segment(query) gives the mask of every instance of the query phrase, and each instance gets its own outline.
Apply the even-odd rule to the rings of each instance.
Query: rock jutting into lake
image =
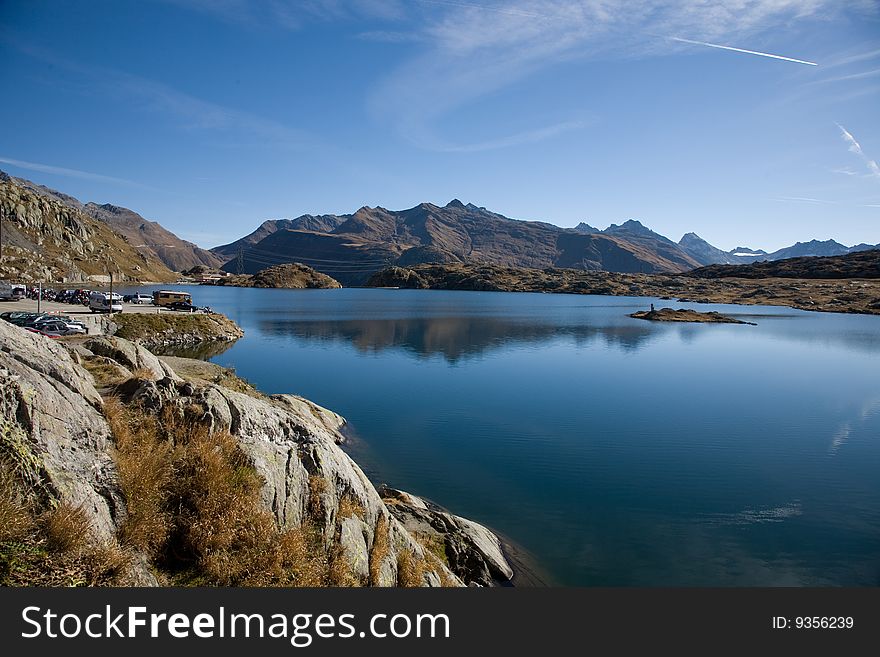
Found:
[[[681,309],[663,308],[656,310],[652,306],[651,310],[634,312],[628,315],[633,318],[653,321],[670,322],[713,323],[746,324],[755,325],[755,323],[740,320],[726,316],[714,311],[706,312],[702,312],[686,309]]]
[[[0,407],[2,422],[0,443],[0,585],[61,586],[79,585],[362,586],[453,586],[489,584],[481,570],[461,565],[486,558],[477,541],[450,540],[457,550],[475,550],[471,558],[456,552],[456,559],[444,559],[401,524],[354,461],[340,449],[342,417],[296,395],[265,395],[228,372],[187,378],[184,359],[161,360],[140,345],[116,336],[57,342],[0,321]],[[488,531],[474,524],[472,534],[482,541],[497,542]],[[504,574],[511,570],[495,556],[494,570]]]

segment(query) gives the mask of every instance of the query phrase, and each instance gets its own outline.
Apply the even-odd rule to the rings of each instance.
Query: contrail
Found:
[[[668,37],[672,40],[685,43],[727,50],[737,52],[756,55],[771,58],[797,63],[814,66],[818,66],[817,63],[799,59],[792,58],[774,54],[750,50],[728,46],[698,41],[675,37]]]

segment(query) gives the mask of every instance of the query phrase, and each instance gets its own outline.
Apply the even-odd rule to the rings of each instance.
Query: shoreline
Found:
[[[427,286],[368,284],[338,288],[306,288],[280,287],[270,288],[236,285],[218,285],[181,281],[171,284],[174,288],[192,286],[290,290],[367,289],[520,293],[539,294],[568,294],[574,296],[594,296],[652,298],[678,303],[731,305],[740,307],[769,306],[805,311],[841,314],[880,315],[880,279],[802,279],[786,278],[764,279],[733,278],[715,279],[690,278],[685,274],[625,274],[579,270],[552,270],[563,273],[559,284],[550,289],[546,287],[548,281],[493,281],[488,278],[469,278],[457,281],[437,283]],[[56,302],[43,301],[44,306],[53,306],[45,312],[89,316],[88,312]],[[707,280],[716,280],[719,291],[693,290],[686,294],[678,293],[679,285],[688,280],[698,288],[705,285]],[[830,299],[793,299],[791,293],[818,291]],[[36,310],[19,306],[20,301],[0,302],[0,311]],[[585,288],[582,281],[569,281],[564,278],[571,272],[579,278],[589,278],[593,282]],[[149,282],[127,282],[123,287],[147,287],[155,284]],[[861,297],[854,302],[832,296],[829,292],[840,293],[840,297],[851,297],[854,291]],[[141,313],[156,309],[150,306],[128,308],[124,311]],[[536,272],[546,278],[545,270],[516,270],[530,274]],[[25,299],[28,304],[36,305],[35,300]],[[594,288],[601,283],[602,290]]]
[[[741,278],[728,277],[708,278],[687,274],[659,274],[620,273],[571,269],[537,269],[506,267],[491,265],[419,265],[411,268],[393,267],[377,273],[362,287],[434,290],[541,293],[610,296],[651,297],[683,303],[780,306],[801,310],[853,314],[880,315],[880,278],[795,278],[791,277]]]

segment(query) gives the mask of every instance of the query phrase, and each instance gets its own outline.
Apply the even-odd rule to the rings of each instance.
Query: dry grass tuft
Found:
[[[420,587],[424,585],[424,576],[426,568],[425,560],[416,554],[411,549],[407,548],[398,552],[397,565],[397,583],[399,587],[414,588]]]
[[[119,473],[121,487],[126,497],[128,515],[120,530],[120,540],[152,557],[157,555],[166,541],[170,528],[168,514],[164,507],[168,487],[174,476],[173,464],[171,457],[173,446],[170,440],[163,440],[156,419],[150,416],[136,418],[126,411],[117,398],[106,398],[104,405],[104,412],[116,440],[116,447],[114,455]]]
[[[437,558],[437,560],[447,566],[449,565],[445,541],[441,536],[434,534],[429,534],[425,532],[412,532],[413,536],[420,545],[425,549],[427,553]]]
[[[309,488],[308,506],[307,510],[310,517],[316,520],[325,518],[325,512],[324,503],[322,498],[327,488],[327,482],[323,477],[315,475],[311,475],[308,482]]]
[[[155,380],[156,376],[154,372],[148,368],[142,367],[131,370],[131,378],[144,381],[145,380]]]
[[[358,500],[350,495],[345,495],[340,498],[338,509],[338,518],[341,519],[350,518],[356,516],[362,519],[365,517],[365,509],[362,503]]]
[[[359,587],[363,585],[359,578],[355,575],[340,543],[335,543],[329,554],[328,572],[327,585],[337,587]]]
[[[11,541],[19,541],[31,533],[34,528],[34,520],[26,500],[21,492],[15,484],[15,480],[12,473],[13,468],[4,460],[0,469],[0,543]]]
[[[322,530],[324,513],[322,498],[327,482],[318,476],[310,478],[308,516],[302,527],[281,531],[273,515],[263,506],[261,498],[262,480],[232,435],[224,431],[213,432],[200,420],[206,410],[194,404],[182,410],[166,407],[157,416],[137,407],[123,407],[117,400],[107,399],[104,410],[116,439],[115,456],[120,473],[120,480],[130,513],[120,532],[121,541],[147,553],[172,582],[179,584],[233,586],[319,586],[356,584],[344,559],[325,547]]]
[[[95,356],[82,359],[81,364],[92,376],[98,386],[113,386],[121,384],[132,375],[127,370],[110,359],[102,356]]]
[[[370,553],[369,570],[370,586],[380,586],[380,581],[381,569],[382,563],[388,555],[390,550],[390,542],[388,522],[386,517],[382,514],[377,521],[372,549]]]
[[[124,584],[129,565],[128,556],[114,544],[98,545],[95,541],[85,513],[79,508],[63,502],[45,510],[40,510],[38,498],[28,499],[24,493],[31,485],[17,476],[17,471],[7,459],[0,462],[0,586],[99,586]]]
[[[191,437],[190,441],[175,450],[175,479],[170,491],[169,507],[176,509],[170,550],[180,560],[193,562],[212,582],[225,586],[251,582],[266,567],[262,563],[271,549],[277,531],[273,516],[261,508],[259,494],[262,482],[241,453],[232,437],[224,433],[210,434],[205,430]]]
[[[50,551],[68,553],[72,555],[82,554],[90,546],[91,532],[89,523],[85,513],[80,507],[75,507],[67,503],[61,503],[44,513],[40,518],[47,547]]]
[[[438,577],[442,587],[458,587],[459,583],[450,576],[448,558],[445,548],[445,542],[441,536],[437,535],[428,534],[424,532],[414,532],[413,535],[417,542],[421,545],[424,550],[424,566],[426,570],[433,571]]]

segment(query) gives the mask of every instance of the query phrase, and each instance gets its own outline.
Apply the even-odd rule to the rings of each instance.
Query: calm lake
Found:
[[[529,553],[549,582],[564,585],[659,586],[880,585],[880,317],[811,313],[777,307],[672,304],[676,307],[721,311],[758,326],[654,323],[626,317],[632,311],[674,303],[647,298],[362,289],[299,291],[192,286],[193,301],[225,313],[244,328],[247,336],[213,361],[230,367],[268,393],[298,393],[347,417],[352,438],[346,449],[374,481],[417,494],[498,530]]]

